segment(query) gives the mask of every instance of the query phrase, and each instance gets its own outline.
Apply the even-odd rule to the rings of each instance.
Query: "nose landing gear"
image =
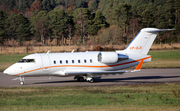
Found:
[[[20,83],[20,85],[24,85],[24,77],[19,77]]]

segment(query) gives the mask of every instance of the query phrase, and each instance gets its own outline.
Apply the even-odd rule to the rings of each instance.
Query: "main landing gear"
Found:
[[[20,85],[24,85],[24,77],[19,77],[20,83]]]
[[[92,77],[87,77],[87,81],[91,83],[92,83],[96,80]]]
[[[77,79],[78,82],[83,82],[84,81],[84,77],[82,76],[75,76],[74,79]]]
[[[83,82],[84,81],[84,77],[82,76],[75,76],[74,79],[77,79],[78,82]],[[86,80],[91,83],[92,83],[96,80],[92,77],[87,77]]]

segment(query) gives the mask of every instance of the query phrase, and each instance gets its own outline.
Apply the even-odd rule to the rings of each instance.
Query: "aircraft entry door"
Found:
[[[49,55],[47,54],[41,54],[42,62],[42,64],[43,72],[47,72],[47,74],[50,70],[50,66]]]

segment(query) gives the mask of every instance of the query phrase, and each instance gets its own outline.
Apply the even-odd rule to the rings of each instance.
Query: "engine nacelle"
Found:
[[[105,63],[105,64],[116,63],[118,62],[118,54],[115,52],[100,52],[98,55],[98,62]]]

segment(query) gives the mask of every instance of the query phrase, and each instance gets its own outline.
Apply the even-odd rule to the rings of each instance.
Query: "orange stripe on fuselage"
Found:
[[[140,59],[137,60],[124,63],[111,65],[100,66],[96,66],[82,65],[62,65],[52,66],[48,67],[50,66],[46,67],[40,68],[28,71],[25,71],[25,72],[14,75],[15,76],[21,75],[27,73],[39,70],[49,68],[63,67],[87,67],[96,68],[109,67],[113,67],[117,66],[124,65],[136,62],[151,58],[151,56],[148,56],[148,57]]]

